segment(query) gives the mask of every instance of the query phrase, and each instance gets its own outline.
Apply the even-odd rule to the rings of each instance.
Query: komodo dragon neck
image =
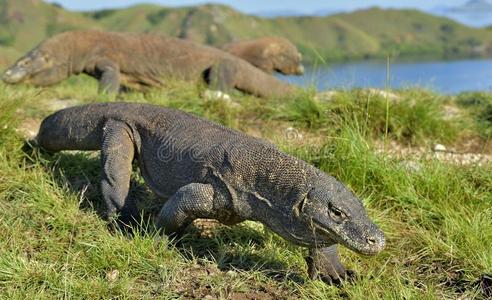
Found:
[[[57,74],[56,82],[60,81],[69,77],[73,74],[78,74],[82,72],[83,68],[80,60],[76,59],[78,57],[77,52],[81,51],[71,35],[62,34],[62,35],[54,37],[45,41],[38,46],[38,49],[49,56],[50,60],[46,63],[50,65],[45,69],[51,68],[51,74]],[[37,82],[41,81],[42,86],[46,78],[40,78],[35,80]]]
[[[229,175],[223,170],[217,170],[217,177],[225,183],[232,197],[233,206],[243,219],[255,220],[267,225],[272,230],[284,236],[291,236],[294,241],[302,240],[296,235],[296,231],[301,227],[295,209],[300,200],[305,197],[311,188],[310,182],[320,173],[303,161],[287,154],[279,152],[275,146],[260,145],[252,149],[248,155],[236,156],[231,152],[226,163],[220,163],[229,165],[233,173]],[[254,157],[262,157],[262,161],[258,162]],[[253,171],[250,166],[254,166]]]

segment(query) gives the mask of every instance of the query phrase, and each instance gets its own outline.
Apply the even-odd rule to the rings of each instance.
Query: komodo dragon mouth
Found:
[[[53,64],[53,59],[52,61],[51,56],[44,52],[37,50],[33,50],[25,56],[20,59],[6,70],[3,75],[2,79],[5,83],[12,84],[16,84],[22,82],[27,82],[31,79],[36,76],[40,77],[40,81],[48,81],[52,77],[54,73],[58,72],[59,68]]]
[[[352,250],[360,254],[367,255],[375,255],[382,251],[385,245],[384,235],[380,234],[371,235],[365,239],[365,243],[361,243],[355,239],[351,239],[349,235],[341,235],[334,231],[330,228],[322,225],[321,223],[314,219],[311,219],[313,227],[323,235],[328,237],[338,243],[343,245]]]
[[[12,84],[18,83],[25,79],[25,78],[28,74],[27,70],[19,68],[10,68],[12,69],[5,70],[7,71],[3,74],[2,79],[5,83]]]

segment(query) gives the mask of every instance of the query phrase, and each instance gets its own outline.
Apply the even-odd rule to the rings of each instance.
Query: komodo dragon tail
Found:
[[[47,151],[54,152],[62,150],[100,150],[104,124],[106,119],[105,110],[100,110],[93,109],[89,106],[82,106],[65,109],[57,112],[44,119],[41,125],[37,136],[34,142]]]
[[[297,91],[296,87],[286,83],[269,74],[268,74],[246,62],[238,61],[235,66],[237,76],[234,83],[234,87],[242,91],[258,96],[268,98],[274,97],[279,98],[288,97],[294,95]]]

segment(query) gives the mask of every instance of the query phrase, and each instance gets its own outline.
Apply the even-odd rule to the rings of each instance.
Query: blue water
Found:
[[[455,94],[466,91],[492,91],[492,59],[485,60],[432,61],[407,61],[403,62],[393,61],[390,65],[390,76],[389,87],[394,88],[401,88],[420,87],[447,94]],[[362,61],[358,62],[338,63],[314,67],[308,66],[303,76],[278,76],[284,80],[302,86],[316,86],[319,91],[335,88],[349,89],[357,87],[368,88],[385,88],[387,84],[387,65],[385,61]]]

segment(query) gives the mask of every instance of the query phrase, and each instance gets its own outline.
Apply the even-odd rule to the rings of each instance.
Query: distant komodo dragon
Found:
[[[124,103],[102,103],[62,109],[43,120],[35,143],[45,150],[52,152],[63,150],[101,150],[102,170],[102,191],[107,208],[107,219],[126,224],[138,215],[135,202],[129,195],[129,185],[132,172],[132,160],[137,160],[143,177],[151,189],[160,197],[167,198],[157,218],[157,224],[165,233],[178,235],[196,218],[216,219],[222,223],[231,225],[246,220],[259,221],[287,240],[310,249],[310,255],[307,260],[311,277],[321,278],[328,282],[337,282],[350,275],[338,259],[337,244],[341,244],[360,254],[374,255],[381,251],[385,244],[384,234],[368,217],[362,204],[346,187],[335,179],[301,160],[281,152],[272,144],[183,112],[152,105]]]
[[[205,80],[212,89],[227,92],[235,88],[244,92],[263,97],[280,97],[292,94],[296,89],[255,67],[249,63],[224,51],[185,40],[153,34],[141,34],[94,31],[72,31],[59,34],[45,40],[5,71],[2,80],[10,84],[25,83],[37,86],[47,86],[55,84],[74,74],[85,73],[99,80],[99,90],[114,93],[120,92],[120,87],[138,90],[145,90],[145,88],[162,86],[166,79],[172,78],[190,81]]]
[[[302,55],[298,50],[295,45],[291,43],[288,39],[281,37],[264,37],[256,39],[238,41],[225,44],[220,48],[225,51],[242,58],[257,67],[270,74],[274,72],[278,72],[287,75],[302,75],[304,72],[304,67],[302,64]]]

